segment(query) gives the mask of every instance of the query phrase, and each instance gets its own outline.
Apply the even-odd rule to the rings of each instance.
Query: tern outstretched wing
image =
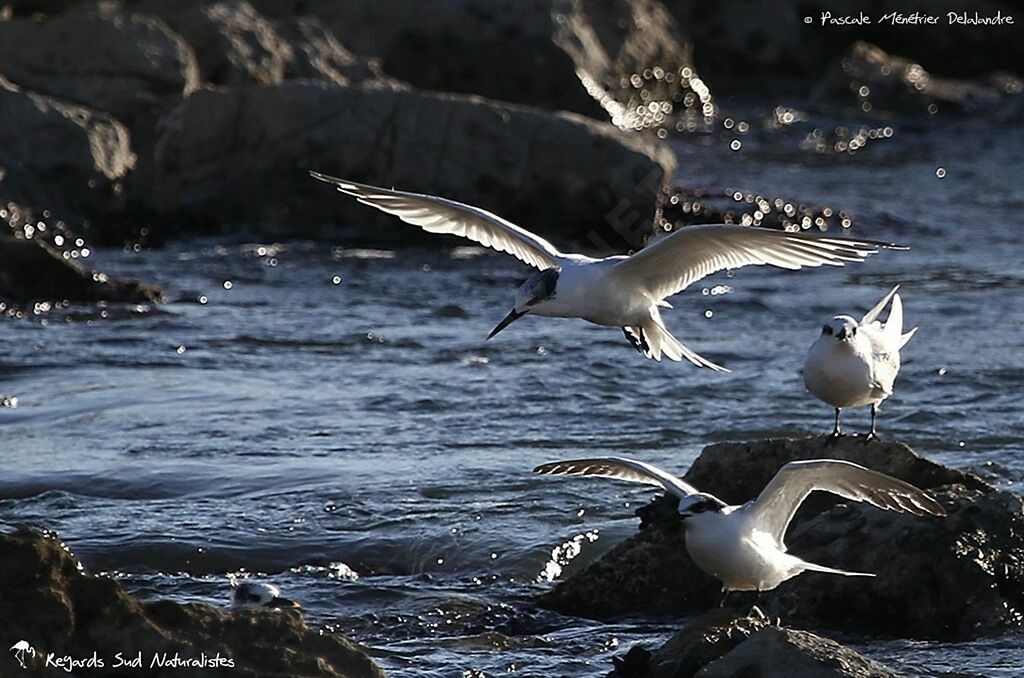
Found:
[[[419,227],[428,232],[457,235],[498,251],[507,253],[530,265],[542,270],[558,265],[565,256],[546,240],[488,211],[441,197],[398,191],[361,184],[310,171],[312,177],[336,186],[338,191],[354,197],[361,203],[397,217],[405,222]]]
[[[694,282],[718,271],[752,265],[770,265],[793,270],[824,265],[841,266],[848,262],[858,262],[884,248],[905,249],[895,245],[879,242],[734,225],[704,225],[682,227],[615,265],[614,273],[621,277],[622,282],[642,289],[654,299],[659,300],[680,292]]]
[[[653,465],[630,459],[614,457],[604,457],[552,462],[540,465],[533,469],[535,473],[551,475],[580,475],[613,478],[626,481],[657,486],[679,498],[700,494],[698,490],[681,479]]]
[[[919,488],[893,477],[850,462],[838,460],[808,460],[789,462],[781,468],[753,502],[743,507],[759,528],[773,535],[781,546],[784,542],[784,535],[793,516],[806,497],[815,490],[827,491],[851,500],[867,502],[879,508],[918,515],[930,514],[945,517],[946,511],[936,500]]]

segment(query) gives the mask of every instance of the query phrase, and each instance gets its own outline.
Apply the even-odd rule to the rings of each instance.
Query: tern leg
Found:
[[[834,430],[832,433],[832,437],[839,437],[843,435],[840,423],[841,408],[836,407],[835,410],[835,417]]]
[[[631,332],[629,328],[623,327],[622,329],[625,337],[636,350],[641,353],[643,352],[639,341],[637,337]]]
[[[731,591],[723,587],[723,595],[718,608],[723,608],[731,592]]]
[[[639,326],[637,329],[640,346],[642,347],[642,351],[645,355],[649,354],[650,350],[645,334],[643,327]]]
[[[876,430],[877,403],[871,403],[871,421],[870,432],[865,438],[865,442],[869,442],[878,438]]]

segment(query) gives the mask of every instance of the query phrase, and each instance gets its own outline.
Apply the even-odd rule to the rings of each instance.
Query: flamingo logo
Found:
[[[23,669],[27,669],[25,658],[26,654],[30,654],[33,658],[37,655],[35,650],[26,640],[20,640],[11,647],[10,650],[14,655],[15,658]]]

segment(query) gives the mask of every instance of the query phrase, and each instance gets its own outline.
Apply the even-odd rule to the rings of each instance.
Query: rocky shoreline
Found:
[[[324,238],[398,245],[418,239],[413,228],[375,228],[387,219],[334,196],[307,177],[310,169],[374,183],[447,196],[489,209],[555,240],[604,254],[638,248],[659,228],[713,219],[780,227],[846,227],[851,219],[839,209],[806,207],[797,200],[767,199],[744,190],[745,204],[730,205],[720,187],[670,185],[678,163],[665,138],[736,136],[713,93],[745,74],[772,70],[780,77],[799,77],[814,106],[891,125],[893,116],[990,115],[1009,122],[1019,117],[1022,80],[1006,70],[1006,57],[1022,44],[1001,34],[974,69],[985,76],[968,80],[937,77],[914,60],[919,54],[940,69],[950,70],[949,50],[934,50],[931,42],[908,43],[909,57],[846,38],[821,44],[801,18],[812,6],[785,5],[770,13],[697,10],[682,0],[609,0],[598,5],[560,0],[516,4],[471,0],[313,2],[110,0],[104,2],[11,0],[0,6],[0,212],[9,229],[0,240],[0,257],[17,257],[12,239],[42,242],[56,249],[55,233],[96,245],[156,245],[190,235],[249,233],[265,238]],[[83,291],[71,279],[66,287],[0,279],[0,299],[21,303],[42,300],[133,300],[138,294],[113,284]],[[851,153],[884,132],[843,126],[819,136],[811,153]],[[799,127],[806,113],[782,111],[764,129]],[[975,31],[963,31],[962,38],[977,49]],[[714,73],[714,83],[701,78],[702,63]]]
[[[930,462],[901,443],[821,436],[713,444],[706,448],[685,476],[686,481],[736,504],[753,497],[776,470],[789,461],[825,457],[853,461],[926,488],[950,513],[946,518],[923,518],[884,511],[819,493],[803,503],[786,538],[792,552],[810,560],[876,573],[875,579],[845,578],[809,572],[761,595],[735,593],[721,610],[719,583],[697,569],[687,556],[674,503],[660,497],[638,510],[640,531],[534,601],[538,606],[569,616],[606,620],[639,615],[690,619],[660,648],[635,647],[615,658],[611,677],[626,678],[757,675],[766,676],[894,677],[898,672],[820,634],[834,632],[868,642],[879,637],[960,641],[998,634],[1019,627],[1024,601],[1024,506],[1019,496],[992,487],[977,476]],[[0,617],[9,621],[12,637],[25,638],[37,652],[31,668],[43,676],[45,657],[105,658],[109,670],[117,652],[128,649],[147,658],[177,656],[203,665],[231,660],[227,676],[379,676],[384,674],[362,647],[336,634],[310,630],[297,610],[220,609],[206,604],[135,600],[110,578],[89,575],[56,536],[23,528],[0,536]],[[201,675],[203,667],[175,665],[173,675]],[[131,667],[103,675],[129,675]]]
[[[0,537],[0,617],[4,622],[7,640],[23,642],[26,649],[17,655],[13,652],[0,653],[0,675],[21,675],[23,661],[28,675],[51,676],[77,671],[84,675],[98,675],[199,676],[218,675],[254,678],[265,676],[292,676],[299,678],[380,678],[385,674],[359,645],[339,635],[308,628],[299,611],[255,608],[220,609],[204,603],[181,604],[165,600],[142,602],[127,594],[115,580],[83,573],[82,566],[54,534],[22,529]]]

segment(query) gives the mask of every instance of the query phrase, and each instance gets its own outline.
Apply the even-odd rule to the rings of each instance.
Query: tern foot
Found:
[[[863,443],[867,444],[874,441],[878,441],[879,437],[876,432],[872,431],[864,436]]]
[[[768,618],[758,605],[754,604],[751,608],[747,616],[764,621],[768,621]]]
[[[622,327],[623,333],[626,338],[637,352],[644,354],[644,349],[638,337],[633,334],[628,327]]]
[[[824,441],[824,446],[828,447],[837,444],[838,441],[845,436],[842,432],[834,432]]]

